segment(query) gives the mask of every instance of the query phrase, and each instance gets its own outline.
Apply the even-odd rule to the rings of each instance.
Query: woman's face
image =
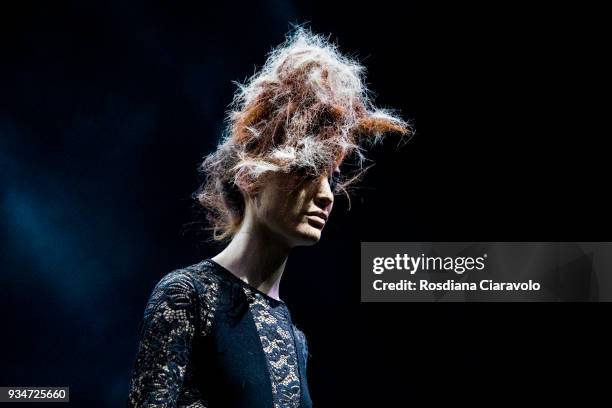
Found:
[[[337,167],[331,175],[329,170],[317,178],[307,178],[300,181],[300,177],[296,174],[292,174],[272,172],[268,174],[264,184],[252,203],[252,208],[256,223],[261,224],[284,241],[289,247],[311,245],[319,241],[324,228],[332,209],[334,200],[333,185],[339,173],[339,169]]]

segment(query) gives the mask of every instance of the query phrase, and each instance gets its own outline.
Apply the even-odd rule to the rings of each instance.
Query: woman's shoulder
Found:
[[[148,302],[148,309],[153,308],[161,302],[164,301],[170,301],[173,303],[182,303],[190,299],[195,292],[195,288],[193,284],[192,279],[185,269],[175,269],[161,277],[154,286]]]
[[[183,304],[192,303],[206,299],[209,292],[215,292],[218,285],[216,275],[212,273],[212,269],[206,261],[201,262],[172,270],[161,277],[154,287],[148,305],[153,306],[163,300],[169,301],[175,304]]]
[[[167,273],[158,281],[157,286],[166,287],[176,285],[188,287],[193,290],[200,289],[199,285],[204,288],[208,285],[214,284],[216,280],[216,274],[214,274],[214,269],[208,260],[205,260],[188,266],[176,268]]]
[[[196,319],[205,325],[201,328],[208,333],[212,324],[213,312],[216,308],[216,304],[219,297],[219,283],[218,278],[213,272],[206,261],[173,270],[162,276],[153,289],[145,310],[145,319],[150,316],[162,314],[168,318],[174,316],[182,316],[188,319]]]
[[[303,331],[298,328],[295,324],[292,324],[293,328],[294,331],[298,341],[304,343],[306,342],[306,337]]]
[[[292,324],[296,339],[297,343],[307,351],[308,350],[308,346],[306,337],[303,331],[298,328],[295,324]]]
[[[295,335],[296,343],[298,351],[302,356],[306,365],[310,354],[307,340],[305,335],[303,331],[298,328],[295,324],[292,324]]]

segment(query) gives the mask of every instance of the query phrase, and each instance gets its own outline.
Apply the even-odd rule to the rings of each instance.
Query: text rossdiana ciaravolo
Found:
[[[454,272],[459,275],[469,271],[483,271],[486,267],[487,254],[477,257],[446,257],[421,255],[416,257],[409,256],[405,254],[396,254],[396,257],[378,257],[373,259],[372,273],[379,275],[388,270],[403,270],[414,276],[417,271],[432,272]],[[373,280],[373,290],[382,291],[479,291],[539,291],[541,286],[539,282],[530,280],[526,282],[501,282],[490,279],[483,279],[479,281],[461,282],[450,279],[443,281],[437,279],[433,281],[425,279],[413,280],[403,279],[393,282],[385,282],[381,279]]]
[[[478,282],[458,282],[451,279],[441,282],[432,282],[425,279],[421,279],[417,282],[404,279],[396,282],[385,282],[379,279],[373,281],[373,288],[378,291],[417,291],[475,291],[479,290],[486,291],[540,291],[540,283],[530,280],[527,282],[499,282],[488,279],[484,279]]]

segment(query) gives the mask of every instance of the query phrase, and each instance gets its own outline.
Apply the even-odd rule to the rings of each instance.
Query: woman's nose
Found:
[[[329,205],[333,203],[334,197],[333,193],[329,184],[327,177],[322,177],[320,180],[319,187],[315,196],[314,201],[316,205],[322,209],[326,210]]]

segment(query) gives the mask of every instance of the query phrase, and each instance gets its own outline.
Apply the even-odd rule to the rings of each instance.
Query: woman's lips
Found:
[[[325,224],[325,220],[321,217],[317,215],[309,214],[305,215],[311,224],[315,224],[315,226],[321,229],[322,229]]]

